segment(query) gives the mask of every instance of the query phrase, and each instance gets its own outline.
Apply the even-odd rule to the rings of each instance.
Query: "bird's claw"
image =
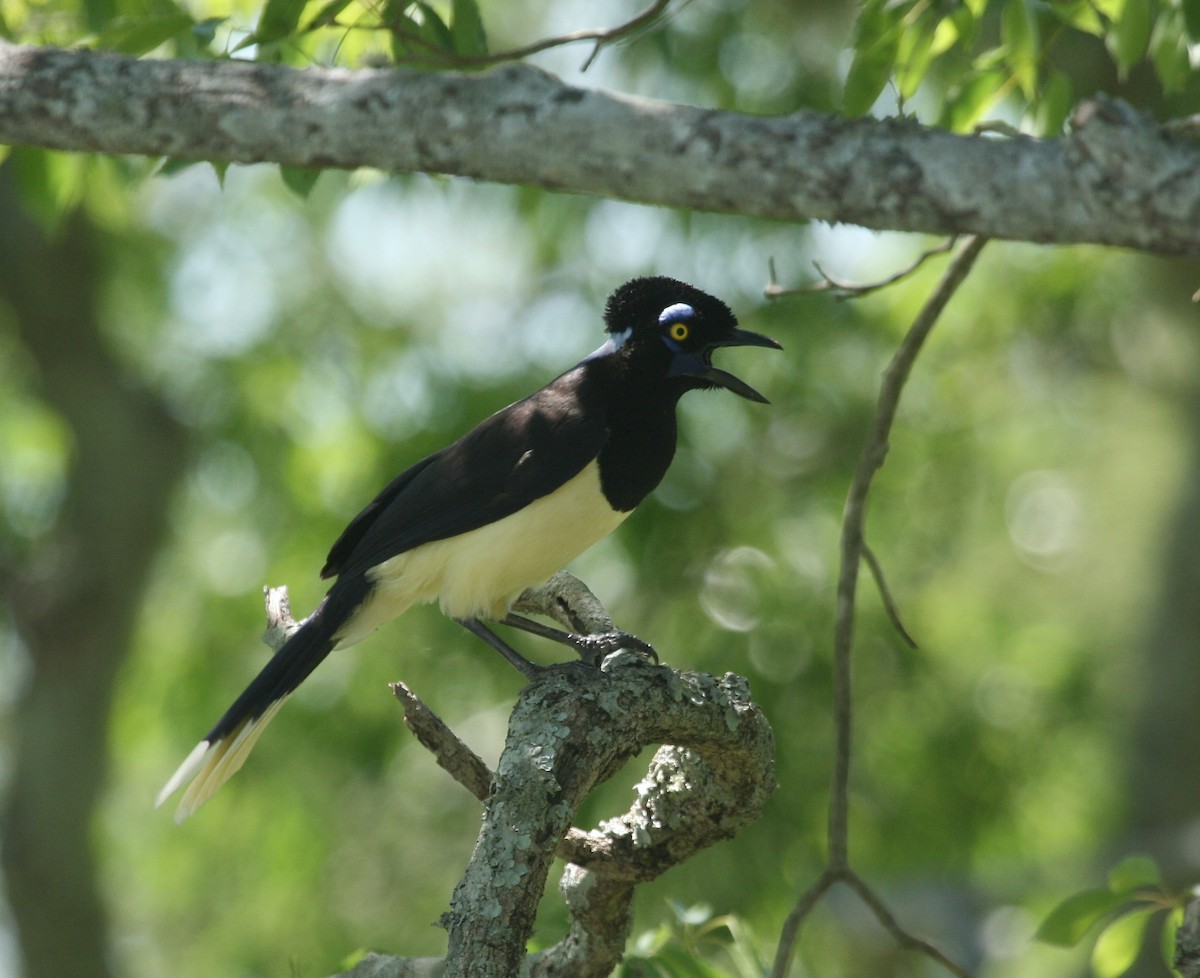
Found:
[[[658,665],[659,661],[658,654],[650,644],[631,634],[621,631],[613,631],[589,635],[574,635],[571,643],[582,660],[594,666],[598,667],[606,657],[622,649],[633,651],[645,656]]]

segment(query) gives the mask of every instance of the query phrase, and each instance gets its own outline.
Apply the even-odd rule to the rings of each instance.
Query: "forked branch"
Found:
[[[773,258],[769,263],[769,283],[763,290],[766,297],[775,298],[831,291],[838,301],[862,297],[895,284],[919,270],[929,259],[948,253],[956,243],[957,237],[953,236],[922,252],[908,265],[880,280],[860,283],[850,281],[833,276],[817,261],[812,262],[819,276],[819,282],[789,288],[778,283]]]
[[[853,709],[851,662],[858,579],[861,564],[868,556],[864,532],[868,496],[876,473],[886,459],[891,431],[905,384],[927,337],[949,301],[962,284],[987,240],[979,235],[966,238],[940,282],[919,313],[885,371],[873,421],[849,489],[843,518],[834,644],[834,700],[835,752],[828,825],[829,837],[828,867],[817,881],[801,896],[785,921],[772,972],[772,978],[784,978],[805,919],[835,883],[846,883],[874,913],[878,921],[902,946],[923,952],[959,978],[967,978],[967,972],[927,941],[905,931],[874,891],[851,869],[848,848],[849,778],[852,751]],[[885,601],[891,601],[884,587]]]
[[[650,663],[642,656],[618,651],[598,669],[573,663],[548,671],[525,687],[511,716],[507,741],[496,771],[492,772],[401,683],[393,687],[405,705],[406,720],[442,765],[485,802],[484,821],[474,853],[443,922],[450,936],[446,959],[418,959],[369,955],[343,978],[403,978],[409,976],[604,978],[621,960],[631,924],[634,888],[758,818],[774,787],[772,733],[741,677],[685,673]],[[624,763],[651,744],[660,744],[629,810],[588,832],[570,827],[579,805],[593,788],[619,771]],[[611,619],[584,585],[562,573],[545,586],[522,597],[520,609],[549,615],[573,630],[611,631]],[[560,886],[571,919],[568,935],[552,947],[528,957],[524,952],[551,863],[557,855],[570,860]],[[268,590],[269,635],[278,642],[293,626],[282,589]]]
[[[671,0],[655,0],[652,4],[627,21],[610,28],[590,28],[538,40],[522,47],[480,55],[461,55],[434,45],[415,35],[404,35],[404,41],[410,52],[404,63],[447,68],[479,68],[520,61],[547,50],[583,42],[592,42],[592,50],[581,66],[581,71],[587,71],[603,48],[646,28],[665,11]]]

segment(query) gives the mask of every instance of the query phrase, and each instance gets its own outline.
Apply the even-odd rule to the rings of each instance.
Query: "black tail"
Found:
[[[288,696],[307,678],[335,647],[338,633],[367,597],[371,589],[365,578],[357,577],[336,582],[320,605],[275,654],[172,776],[155,800],[157,807],[194,775],[194,779],[185,792],[175,816],[181,822],[213,795],[242,765],[261,733]]]

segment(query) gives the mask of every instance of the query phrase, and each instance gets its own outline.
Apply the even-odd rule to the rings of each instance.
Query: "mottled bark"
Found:
[[[776,118],[717,111],[573,87],[538,69],[518,64],[479,74],[393,70],[298,69],[239,61],[154,61],[89,51],[23,47],[0,41],[0,142],[72,150],[335,168],[374,167],[388,171],[440,173],[667,205],[792,220],[817,219],[887,229],[982,236],[1048,243],[1102,243],[1165,253],[1200,254],[1200,143],[1171,135],[1120,103],[1102,99],[1079,107],[1071,134],[1058,140],[950,134],[909,120],[847,119],[804,110]]]
[[[496,772],[483,780],[475,769],[483,762],[447,763],[460,754],[453,733],[421,717],[418,737],[467,786],[486,780],[484,820],[474,853],[443,921],[449,935],[447,959],[417,959],[371,955],[342,978],[604,978],[621,962],[630,930],[635,885],[654,878],[758,818],[775,787],[772,732],[741,677],[683,673],[624,651],[607,659],[601,670],[579,664],[550,669],[524,689],[510,719],[508,738]],[[587,832],[570,826],[586,794],[649,744],[669,744],[658,749],[628,811]],[[589,590],[569,575],[561,572],[544,588],[524,595],[520,607],[553,616],[566,626],[593,633],[612,630],[612,622]],[[559,887],[571,918],[568,932],[557,944],[527,957],[526,946],[550,866],[555,856],[569,860]],[[397,691],[410,723],[427,709],[406,690]]]

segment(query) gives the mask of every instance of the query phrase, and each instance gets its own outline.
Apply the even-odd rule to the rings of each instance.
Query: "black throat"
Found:
[[[601,488],[609,504],[617,511],[631,511],[658,485],[669,467],[675,453],[677,436],[676,403],[687,388],[686,383],[664,377],[661,372],[642,370],[623,357],[605,357],[583,363],[582,385],[590,389],[601,405],[607,420],[607,440],[598,457]]]

